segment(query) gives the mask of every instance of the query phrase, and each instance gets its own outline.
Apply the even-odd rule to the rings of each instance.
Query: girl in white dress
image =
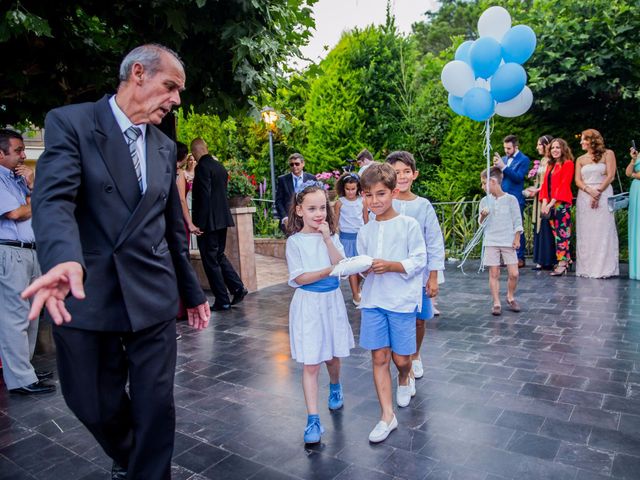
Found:
[[[339,237],[345,251],[346,257],[353,257],[358,255],[356,243],[357,243],[357,234],[360,229],[368,220],[368,212],[363,203],[359,181],[359,175],[347,172],[341,176],[336,185],[336,190],[339,196],[334,206],[334,209],[339,230]],[[354,305],[359,306],[361,298],[360,293],[360,275],[350,275],[349,280]]]
[[[343,404],[343,395],[340,380],[340,357],[347,357],[354,346],[353,334],[349,324],[343,296],[339,287],[339,279],[329,275],[335,265],[344,257],[344,250],[336,234],[332,211],[325,191],[318,182],[310,181],[304,183],[300,192],[294,195],[287,227],[289,235],[286,245],[286,256],[289,273],[289,284],[296,289],[290,305],[289,320],[290,347],[293,359],[303,364],[303,388],[308,415],[308,422],[304,434],[304,443],[319,443],[323,431],[319,417],[317,404],[319,371],[322,363],[326,364],[330,379],[330,388],[328,404],[330,410],[340,409]]]

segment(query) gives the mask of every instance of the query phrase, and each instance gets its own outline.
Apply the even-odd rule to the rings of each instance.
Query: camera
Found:
[[[343,165],[342,168],[343,172],[348,172],[350,173],[355,171],[356,169],[356,159],[348,159],[345,161],[347,165]]]

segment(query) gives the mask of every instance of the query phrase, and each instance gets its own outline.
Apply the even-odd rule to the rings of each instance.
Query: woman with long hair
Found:
[[[553,137],[549,135],[543,135],[537,141],[536,149],[541,158],[534,160],[534,166],[530,171],[528,177],[534,179],[534,185],[527,188],[523,193],[526,198],[533,198],[532,220],[533,230],[533,257],[535,265],[533,270],[550,269],[555,265],[556,261],[555,239],[549,222],[541,219],[540,214],[539,192],[547,171],[547,167],[549,160],[549,154],[548,150]]]
[[[576,203],[576,275],[591,278],[605,278],[619,275],[619,246],[614,214],[608,210],[607,200],[613,193],[611,183],[616,177],[616,160],[614,152],[606,148],[603,137],[597,130],[587,129],[582,132],[580,144],[585,153],[576,160],[575,181],[579,190]]]
[[[570,210],[573,198],[571,187],[574,174],[574,158],[570,148],[565,140],[560,138],[556,138],[551,141],[549,151],[550,155],[547,169],[539,195],[541,206],[541,218],[549,220],[556,241],[556,257],[557,263],[550,275],[555,276],[566,274],[571,262],[570,247],[570,242],[572,223]]]
[[[631,185],[629,191],[628,228],[629,268],[629,278],[637,280],[640,280],[640,157],[634,145],[630,151],[630,161],[625,170],[626,175],[632,179]]]

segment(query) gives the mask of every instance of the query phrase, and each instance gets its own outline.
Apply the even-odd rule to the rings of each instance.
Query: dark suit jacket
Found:
[[[503,171],[502,189],[506,192],[516,197],[521,206],[526,202],[522,193],[524,187],[524,180],[526,177],[530,168],[530,159],[519,150],[514,157],[510,166],[506,167]],[[503,157],[503,162],[507,163],[507,157]]]
[[[292,172],[278,177],[276,188],[276,208],[279,218],[282,219],[288,216],[288,212],[294,192],[293,181],[293,177]],[[315,176],[309,173],[303,172],[303,182],[311,180],[316,180]]]
[[[201,157],[195,169],[192,191],[192,222],[203,231],[212,231],[234,226],[233,219],[228,205],[227,194],[228,173],[223,165],[208,154]]]
[[[32,198],[33,222],[40,265],[45,272],[61,262],[74,261],[84,266],[86,299],[79,301],[70,296],[65,302],[73,318],[68,327],[99,331],[136,331],[175,318],[178,308],[178,292],[187,306],[193,307],[207,301],[191,266],[176,182],[176,144],[152,125],[147,126],[146,139],[147,190],[141,195],[127,145],[105,96],[97,102],[66,106],[50,111],[45,120],[45,150],[37,163],[37,178]]]

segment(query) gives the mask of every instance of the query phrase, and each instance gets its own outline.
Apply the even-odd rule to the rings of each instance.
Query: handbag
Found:
[[[622,186],[617,168],[616,169],[616,173],[621,193],[610,196],[607,201],[608,210],[612,213],[618,210],[627,208],[629,204],[629,192],[623,192]]]

